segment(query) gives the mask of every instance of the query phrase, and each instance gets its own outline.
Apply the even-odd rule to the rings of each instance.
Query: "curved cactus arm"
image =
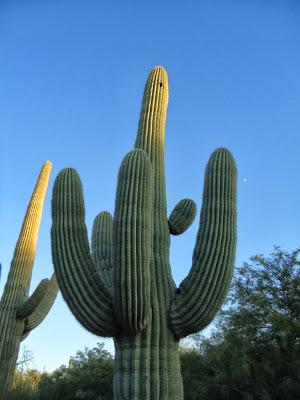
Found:
[[[19,307],[17,311],[17,317],[21,319],[26,318],[31,314],[33,313],[33,312],[40,303],[46,294],[49,286],[49,279],[46,278],[41,281],[35,290],[25,303],[20,306]]]
[[[87,231],[84,220],[85,215],[82,188],[79,176],[74,169],[69,168],[61,171],[54,182],[52,203],[52,215],[53,223],[51,232],[52,242],[52,253],[57,280],[63,296],[74,315],[83,326],[91,332],[100,336],[116,336],[118,329],[113,311],[113,306],[110,292],[101,279],[94,265],[90,252]]]
[[[20,342],[22,342],[28,337],[31,332],[31,330],[27,330],[29,331],[24,331],[20,339]]]
[[[213,153],[207,165],[200,225],[194,250],[192,267],[188,275],[182,282],[170,307],[170,323],[174,333],[177,337],[181,338],[200,330],[210,323],[219,309],[227,293],[232,276],[236,243],[236,166],[232,156],[228,150],[220,148]]]
[[[92,244],[91,242],[92,253],[91,253],[94,263],[101,278],[108,288],[112,288],[112,246],[113,224],[113,218],[109,212],[103,211],[97,215],[94,221],[92,233]]]
[[[55,274],[53,274],[49,282],[47,290],[45,294],[41,300],[37,305],[29,316],[25,320],[25,324],[24,331],[22,337],[28,332],[32,330],[38,326],[44,319],[47,315],[51,308],[57,296],[59,290],[56,279]]]
[[[177,204],[170,215],[168,222],[169,226],[170,233],[174,235],[178,235],[184,233],[194,221],[196,214],[197,207],[194,201],[189,199],[184,199],[177,203]]]
[[[113,294],[114,308],[119,322],[124,330],[134,333],[140,331],[145,328],[150,310],[150,261],[152,245],[152,234],[153,182],[152,167],[146,152],[140,149],[136,149],[128,153],[121,165],[119,173],[115,209],[113,238],[114,242],[113,253]]]

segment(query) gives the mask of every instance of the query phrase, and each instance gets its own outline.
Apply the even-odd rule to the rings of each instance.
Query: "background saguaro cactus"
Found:
[[[84,218],[84,206],[81,183],[76,171],[70,168],[61,171],[54,185],[52,205],[52,252],[58,282],[65,299],[78,321],[90,331],[101,336],[113,336],[115,345],[114,395],[116,400],[179,400],[183,398],[178,349],[179,339],[202,329],[210,323],[223,302],[231,280],[235,253],[236,237],[236,167],[230,152],[223,148],[217,149],[212,155],[207,165],[200,224],[190,272],[177,289],[173,280],[169,260],[170,234],[179,234],[184,232],[192,222],[196,212],[195,203],[191,200],[185,199],[178,203],[168,219],[167,214],[164,165],[164,144],[165,126],[168,98],[168,83],[167,74],[163,67],[156,67],[151,72],[145,87],[144,95],[135,148],[124,158],[119,173],[114,218],[107,212],[100,213],[96,218],[93,229],[91,255]]]
[[[16,245],[7,280],[0,303],[0,399],[3,400],[7,399],[12,380],[21,341],[25,339],[32,330],[40,324],[47,314],[51,307],[59,290],[54,273],[51,279],[43,279],[29,298],[29,291],[33,265],[36,252],[36,245],[45,196],[52,165],[48,160],[43,166],[39,176],[26,213],[18,240]]]

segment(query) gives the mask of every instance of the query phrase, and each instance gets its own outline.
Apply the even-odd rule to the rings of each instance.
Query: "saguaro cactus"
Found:
[[[195,218],[196,208],[194,201],[186,199],[179,202],[168,219],[167,213],[164,165],[164,147],[165,125],[168,100],[168,82],[166,70],[160,66],[153,69],[146,83],[135,148],[123,160],[119,173],[114,218],[107,212],[102,212],[96,217],[93,229],[91,255],[84,218],[84,206],[81,183],[76,171],[70,168],[61,171],[54,184],[52,207],[53,224],[52,229],[52,249],[56,275],[64,297],[78,321],[90,331],[101,336],[114,336],[115,347],[114,398],[118,400],[181,400],[183,396],[178,347],[179,339],[202,329],[211,322],[222,303],[229,287],[233,269],[236,241],[236,167],[230,152],[223,148],[216,149],[207,164],[200,224],[190,272],[177,289],[173,280],[169,260],[170,234],[179,234],[184,232]]]
[[[58,286],[54,274],[50,279],[43,279],[29,298],[29,291],[33,265],[36,252],[36,245],[44,200],[52,165],[48,160],[43,166],[29,204],[27,210],[16,246],[11,264],[10,270],[0,303],[0,399],[3,400],[7,399],[11,384],[21,341],[25,339],[33,329],[39,325],[45,317],[50,309],[56,297],[58,290]]]

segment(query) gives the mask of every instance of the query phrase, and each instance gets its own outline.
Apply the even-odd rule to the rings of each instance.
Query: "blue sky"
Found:
[[[46,159],[53,161],[53,170],[45,205],[31,287],[35,288],[40,279],[52,274],[50,241],[51,213],[50,205],[53,182],[61,168],[71,166],[78,170],[84,186],[87,225],[90,233],[94,216],[103,209],[113,212],[117,173],[122,158],[133,147],[144,84],[150,69],[157,64],[164,65],[169,74],[170,98],[166,136],[166,166],[168,211],[182,198],[189,197],[195,200],[198,206],[197,220],[185,235],[171,239],[171,262],[175,280],[179,284],[189,270],[198,223],[203,185],[204,168],[210,154],[216,147],[225,146],[232,150],[238,166],[238,242],[236,264],[240,264],[255,253],[271,253],[274,243],[290,250],[300,245],[300,170],[299,166],[300,124],[300,6],[297,0],[225,1],[148,2],[44,1],[2,1],[0,5],[0,62],[1,202],[1,260],[3,267],[0,290],[4,284],[24,213],[40,168]],[[23,342],[34,354],[36,368],[51,370],[66,362],[78,350],[104,340],[86,332],[74,319],[60,296],[47,319]],[[113,352],[112,341],[106,340],[107,348]]]

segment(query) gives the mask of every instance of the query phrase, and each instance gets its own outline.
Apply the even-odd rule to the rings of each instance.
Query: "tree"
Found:
[[[25,345],[17,363],[17,368],[15,369],[11,391],[9,396],[9,400],[32,400],[36,399],[36,391],[40,381],[41,377],[41,373],[39,371],[30,368],[32,364],[34,359],[32,351],[31,352]]]
[[[34,359],[32,351],[26,348],[28,347],[24,346],[23,349],[22,353],[18,360],[16,364],[18,371],[22,373],[29,370],[31,368],[29,368]]]
[[[104,344],[98,343],[97,347],[90,349],[87,348],[83,351],[78,351],[75,357],[71,357],[69,363],[69,367],[62,366],[51,374],[45,372],[42,376],[38,391],[38,399],[49,400],[72,400],[76,399],[95,400],[110,400],[113,398],[112,391],[113,365],[113,359],[110,353],[104,349]]]
[[[232,287],[228,303],[219,318],[219,332],[207,340],[201,342],[201,350],[205,361],[213,370],[209,393],[209,399],[282,399],[291,400],[300,397],[300,329],[300,288],[299,249],[289,253],[276,246],[274,251],[268,258],[261,255],[254,256],[238,270]]]

